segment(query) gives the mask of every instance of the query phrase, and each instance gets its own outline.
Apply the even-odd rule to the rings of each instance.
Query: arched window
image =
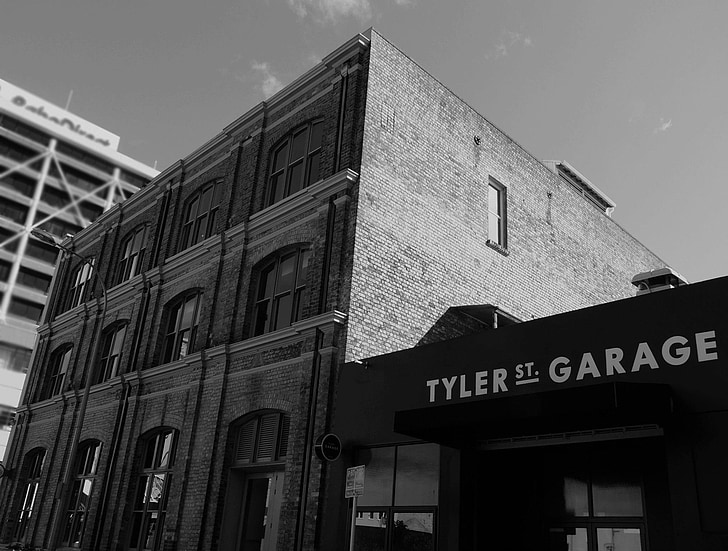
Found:
[[[127,280],[141,273],[143,266],[146,242],[146,227],[141,227],[129,233],[122,243],[120,249],[121,253],[117,268],[116,281],[117,284]]]
[[[68,293],[65,311],[71,309],[85,302],[89,283],[93,275],[93,271],[94,258],[87,262],[82,262],[77,266],[72,274],[70,287]]]
[[[76,461],[75,474],[62,538],[62,545],[77,548],[82,546],[83,539],[91,505],[91,497],[97,473],[102,443],[95,441],[85,443],[80,446]]]
[[[167,309],[164,336],[162,364],[177,360],[195,351],[195,346],[200,314],[201,293],[193,291],[174,301]]]
[[[39,399],[44,400],[63,392],[65,378],[70,364],[72,349],[72,345],[67,344],[61,346],[52,353],[50,359],[46,372],[46,377],[44,383],[41,387]]]
[[[95,383],[103,382],[116,376],[120,366],[127,325],[126,323],[117,323],[105,330],[102,336],[100,358],[96,373]]]
[[[215,233],[217,218],[222,191],[222,182],[215,182],[205,186],[187,201],[185,208],[179,250],[181,251],[198,243]]]
[[[286,327],[303,318],[303,310],[307,302],[308,296],[306,284],[307,275],[311,257],[311,250],[305,245],[296,248],[283,250],[260,268],[254,313],[253,335],[258,335]]]
[[[157,432],[143,442],[142,462],[132,506],[133,512],[129,549],[134,550],[156,551],[162,548],[165,519],[172,467],[174,462],[176,445],[175,430],[163,430]]]
[[[314,121],[306,125],[297,128],[281,142],[277,146],[272,152],[270,174],[265,205],[269,206],[319,180],[320,176],[320,164],[323,121]]]
[[[36,500],[42,472],[45,455],[45,449],[38,449],[28,453],[23,464],[23,468],[24,482],[20,506],[17,517],[17,522],[14,535],[14,540],[23,541],[28,532],[28,528],[32,519],[36,505]]]

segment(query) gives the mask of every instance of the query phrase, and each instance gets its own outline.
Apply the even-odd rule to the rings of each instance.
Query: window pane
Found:
[[[495,215],[489,212],[488,219],[488,238],[492,241],[499,243],[501,239],[500,234],[500,219]]]
[[[311,250],[305,250],[301,251],[297,276],[296,287],[299,287],[305,284],[310,261],[311,254]]]
[[[387,519],[385,511],[377,511],[375,512],[357,512],[355,535],[355,551],[385,551]]]
[[[362,450],[357,456],[357,462],[365,465],[365,486],[364,495],[358,498],[358,504],[362,506],[389,506],[392,502],[392,497],[394,466],[394,447],[389,447]]]
[[[489,185],[488,194],[488,210],[493,213],[500,214],[500,191],[492,185]]]
[[[293,281],[294,277],[296,256],[293,254],[281,260],[278,273],[278,280],[276,286],[276,294],[291,290],[293,286]]]
[[[304,156],[306,152],[306,148],[308,133],[308,129],[305,129],[294,136],[292,144],[290,160],[291,164],[292,163],[300,159]]]
[[[312,126],[311,136],[309,148],[309,151],[313,151],[317,149],[321,146],[321,142],[323,127],[323,122],[318,122]]]
[[[173,441],[173,433],[169,432],[162,437],[161,448],[161,454],[159,458],[159,468],[165,468],[169,465],[171,457]]]
[[[434,536],[433,534],[434,514],[430,512],[398,512],[393,514],[392,541],[391,551],[423,551],[434,550]]]
[[[402,446],[398,447],[397,458],[395,497],[395,505],[437,505],[438,499],[439,467],[439,456],[440,450],[438,444],[427,444]]]
[[[292,292],[279,296],[276,300],[276,306],[275,321],[273,331],[284,327],[288,327],[291,323],[293,300]]]
[[[304,164],[302,160],[296,164],[291,166],[289,170],[289,189],[288,194],[290,195],[295,193],[302,189],[303,185]]]
[[[193,296],[185,301],[184,308],[180,325],[181,328],[188,328],[193,325],[194,317],[195,312],[197,303],[197,296]]]
[[[320,163],[320,153],[318,152],[309,157],[308,164],[309,162],[309,172],[307,180],[305,185],[309,185],[316,182],[320,179],[320,171],[319,167]]]
[[[640,479],[636,476],[629,476],[622,473],[599,473],[594,476],[593,483],[593,494],[594,516],[632,516],[637,517],[643,515],[641,484]]]
[[[277,151],[275,155],[273,166],[273,171],[276,172],[284,168],[287,161],[288,145],[286,144]]]
[[[639,528],[597,528],[597,548],[611,551],[642,551],[641,533]]]
[[[265,271],[261,275],[261,281],[258,294],[258,300],[269,298],[273,295],[275,272],[275,266],[271,266]]]
[[[270,191],[269,204],[277,202],[283,198],[284,188],[284,180],[285,174],[282,172],[271,177]]]

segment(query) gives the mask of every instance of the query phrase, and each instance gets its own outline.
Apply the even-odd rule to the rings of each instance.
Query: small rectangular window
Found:
[[[501,184],[491,178],[488,185],[488,240],[493,243],[503,248],[507,248],[506,213],[506,188]]]

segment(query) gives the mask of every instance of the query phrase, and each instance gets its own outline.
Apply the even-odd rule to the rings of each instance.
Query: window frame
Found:
[[[83,546],[83,540],[91,507],[92,497],[99,466],[102,447],[102,442],[95,440],[83,442],[77,453],[73,485],[70,490],[71,494],[65,517],[66,521],[61,538],[61,545],[79,548]],[[78,538],[72,542],[71,536],[78,533]]]
[[[98,361],[96,367],[96,371],[94,384],[100,383],[107,380],[115,377],[119,374],[119,370],[123,356],[123,348],[127,330],[130,325],[125,321],[120,321],[113,324],[107,327],[102,334]],[[122,332],[120,340],[118,335]]]
[[[162,327],[163,335],[161,353],[162,364],[176,361],[190,354],[194,353],[197,349],[196,342],[201,314],[202,294],[200,290],[196,289],[184,293],[169,303],[165,310],[164,323]],[[187,304],[194,301],[190,326],[183,325]],[[187,341],[187,347],[183,350],[185,332],[189,332],[189,337]]]
[[[30,451],[26,455],[23,464],[23,468],[26,474],[24,478],[23,489],[19,506],[16,517],[17,521],[13,532],[15,541],[19,541],[24,539],[32,519],[37,500],[46,454],[46,450],[42,448]]]
[[[488,243],[505,250],[508,246],[507,231],[507,188],[495,179],[491,177],[488,182]],[[496,232],[492,232],[491,228],[495,219]],[[495,201],[492,200],[495,193]],[[497,204],[493,205],[494,201]]]
[[[131,519],[128,550],[136,550],[157,551],[162,548],[164,536],[164,526],[178,440],[178,433],[175,429],[163,428],[156,431],[144,438],[136,478],[131,497]],[[142,539],[143,534],[148,533],[151,518],[156,520],[152,528],[153,533],[151,546],[143,544]],[[165,463],[163,459],[165,449],[169,452]],[[165,447],[165,440],[169,437],[169,447]],[[159,479],[163,480],[160,488]],[[138,531],[135,542],[135,531]],[[157,504],[156,508],[151,504]]]
[[[179,247],[180,252],[193,246],[216,234],[217,219],[222,197],[223,182],[219,179],[205,184],[185,201],[181,225]],[[207,192],[210,192],[209,199],[209,205],[205,206],[202,212],[200,208]]]
[[[305,188],[321,179],[321,159],[323,147],[323,118],[318,118],[297,126],[271,148],[269,158],[269,168],[264,203],[264,207],[268,207]],[[306,142],[302,154],[293,158],[294,153],[295,139],[306,131]],[[298,183],[293,181],[298,166],[302,167]],[[285,159],[282,163],[278,163],[278,156],[285,150]],[[318,144],[311,143],[315,135],[314,130],[318,133]]]
[[[147,238],[146,233],[147,227],[144,225],[130,231],[122,242],[120,249],[121,253],[117,266],[117,275],[116,284],[119,284],[132,278],[143,271],[143,265],[146,249],[146,242]]]
[[[51,355],[45,373],[45,379],[41,391],[39,399],[44,400],[49,399],[57,395],[62,394],[66,377],[69,371],[73,349],[73,344],[65,344],[56,348]]]
[[[90,286],[90,282],[94,275],[95,271],[95,258],[89,258],[87,262],[80,262],[75,268],[72,273],[68,296],[65,311],[70,310],[84,303]]]
[[[305,318],[304,314],[310,294],[309,279],[308,274],[313,258],[313,250],[309,244],[301,244],[296,246],[282,249],[272,255],[256,269],[256,290],[253,302],[251,332],[251,336],[258,336],[288,327],[297,321]],[[281,273],[287,261],[292,257],[294,261],[293,271],[290,286],[278,287],[282,280]],[[288,319],[280,319],[281,313],[285,314],[288,309]],[[286,301],[290,296],[290,304]],[[282,304],[285,310],[281,311]]]

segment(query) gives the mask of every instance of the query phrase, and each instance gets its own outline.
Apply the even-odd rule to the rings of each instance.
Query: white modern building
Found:
[[[57,256],[57,250],[29,237],[33,228],[42,228],[61,238],[79,231],[115,204],[127,198],[156,175],[158,171],[118,152],[119,136],[6,81],[0,79],[0,241],[0,460],[3,458],[35,340],[37,324],[44,306]]]

